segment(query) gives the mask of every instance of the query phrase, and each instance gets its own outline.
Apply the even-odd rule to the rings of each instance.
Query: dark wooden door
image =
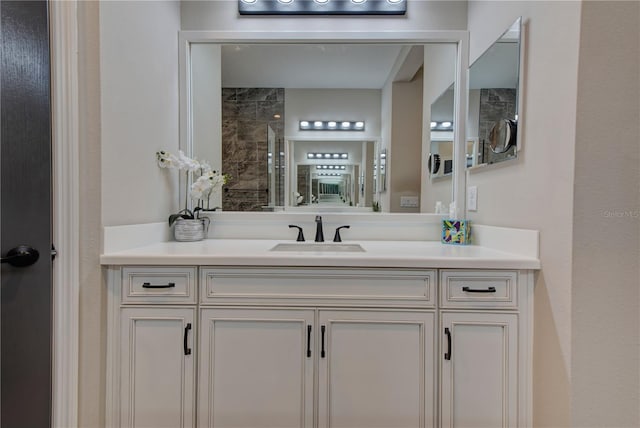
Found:
[[[47,1],[5,1],[0,2],[0,227],[0,253],[3,258],[1,274],[0,341],[1,351],[0,378],[0,423],[2,427],[47,427],[51,425],[52,357],[52,265],[51,255],[51,129],[49,32]],[[31,266],[17,267],[5,263],[11,249],[21,245],[32,246],[39,254],[39,259]]]

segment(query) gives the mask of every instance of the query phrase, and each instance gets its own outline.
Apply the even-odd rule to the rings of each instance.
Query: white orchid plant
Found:
[[[175,169],[185,172],[187,180],[187,190],[185,200],[185,208],[177,213],[169,216],[169,225],[172,225],[178,218],[189,219],[194,219],[198,217],[200,211],[215,211],[218,207],[211,208],[211,196],[221,190],[222,186],[230,180],[230,176],[219,172],[212,169],[210,165],[205,161],[200,161],[188,157],[180,150],[177,156],[161,149],[156,153],[158,165],[162,168]],[[195,202],[193,211],[189,210],[188,205],[189,198],[193,199]]]

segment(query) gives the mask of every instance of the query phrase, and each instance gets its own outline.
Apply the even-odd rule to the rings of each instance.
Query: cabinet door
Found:
[[[321,352],[319,362],[318,426],[322,428],[390,428],[412,428],[430,426],[434,424],[433,404],[434,400],[434,313],[422,311],[321,311],[319,317]]]
[[[195,364],[192,350],[195,308],[144,308],[132,307],[121,309],[120,400],[120,427],[158,428],[193,427],[195,406],[194,397]]]
[[[313,363],[315,350],[313,344],[313,323],[315,312],[311,310],[241,309],[212,309],[202,309],[201,322],[198,425],[202,427],[225,428],[229,427],[274,428],[303,427],[311,428],[313,424]]]
[[[517,337],[518,321],[517,314],[503,313],[443,312],[441,326],[441,413],[442,427],[471,427],[476,428],[517,427],[518,348]]]

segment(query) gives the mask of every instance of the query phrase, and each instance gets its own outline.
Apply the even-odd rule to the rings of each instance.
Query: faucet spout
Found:
[[[315,238],[315,242],[324,242],[323,230],[322,223],[322,217],[318,215],[317,215],[315,219],[316,225],[317,225]]]

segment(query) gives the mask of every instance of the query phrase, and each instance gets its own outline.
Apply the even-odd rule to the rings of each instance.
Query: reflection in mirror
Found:
[[[438,72],[425,81],[424,93],[426,110],[425,115],[425,125],[429,127],[425,135],[425,152],[426,172],[422,188],[427,191],[423,193],[423,211],[435,212],[435,206],[443,206],[448,208],[453,199],[452,175],[453,171],[454,147],[454,129],[455,89],[456,47],[449,45],[428,45],[425,49],[425,63],[429,59],[440,64]]]
[[[190,48],[188,128],[191,154],[200,159],[211,159],[213,167],[232,177],[217,203],[226,211],[274,211],[333,207],[338,211],[361,210],[372,211],[375,206],[386,212],[432,212],[436,200],[451,201],[452,181],[431,190],[426,169],[426,157],[429,150],[428,107],[433,100],[426,101],[446,79],[447,83],[438,93],[455,81],[456,43],[430,43],[417,45],[387,44],[234,44],[192,43]],[[344,153],[350,153],[348,160],[325,162],[307,157],[308,153]],[[364,126],[353,131],[330,125],[343,121],[364,122]],[[322,121],[326,128],[313,130],[315,121]],[[333,176],[319,168],[333,166]],[[412,202],[403,206],[402,199]]]
[[[374,170],[371,166],[375,151],[375,143],[371,141],[354,141],[348,140],[340,141],[303,141],[298,140],[289,142],[290,161],[292,165],[292,179],[290,188],[295,189],[290,200],[289,207],[310,207],[343,209],[350,207],[368,208],[371,212],[374,193],[373,192]]]
[[[387,153],[387,149],[380,150],[379,163],[380,167],[379,174],[379,182],[380,192],[384,192],[387,190],[386,183],[387,178],[386,175]],[[375,185],[375,179],[374,182]]]
[[[516,144],[517,132],[517,122],[523,118],[518,117],[519,77],[521,41],[521,18],[518,18],[508,30],[472,64],[469,70],[469,109],[467,127],[467,136],[478,142],[471,151],[467,151],[468,167],[495,163],[516,159],[518,149]]]

